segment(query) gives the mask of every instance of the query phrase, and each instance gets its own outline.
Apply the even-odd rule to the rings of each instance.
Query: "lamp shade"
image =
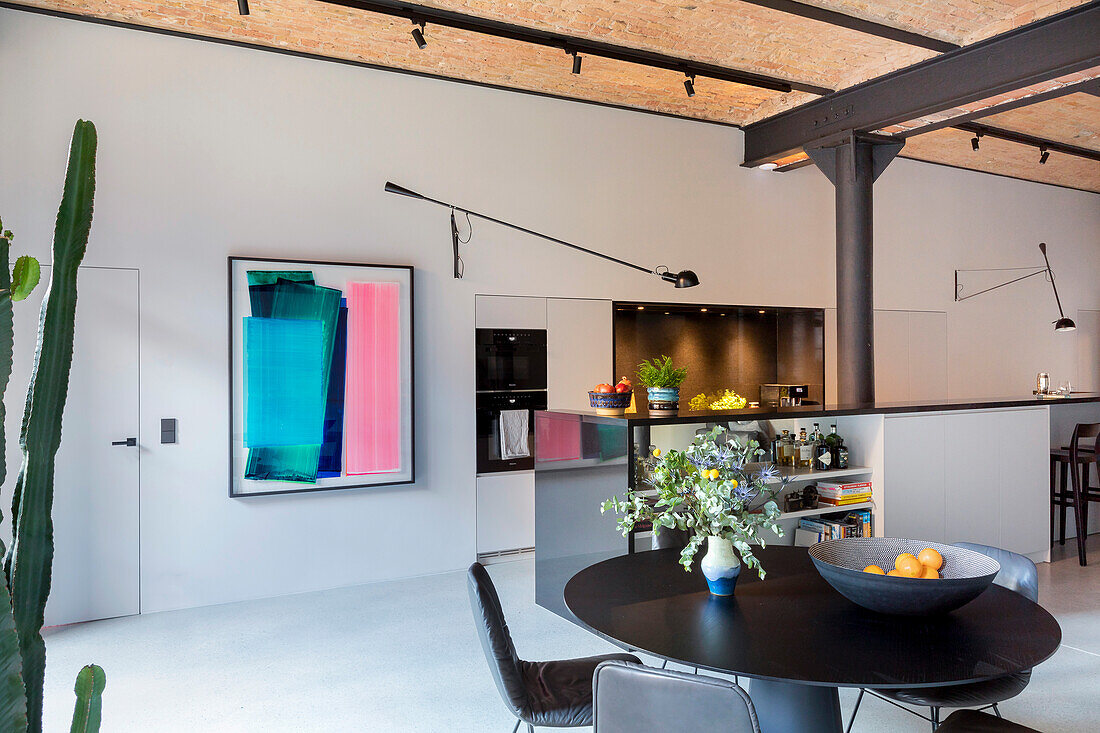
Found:
[[[675,288],[685,288],[697,286],[699,284],[699,280],[695,272],[691,270],[683,270],[676,274]]]
[[[1063,332],[1076,330],[1075,322],[1071,319],[1063,316],[1054,323],[1055,330],[1059,332]]]

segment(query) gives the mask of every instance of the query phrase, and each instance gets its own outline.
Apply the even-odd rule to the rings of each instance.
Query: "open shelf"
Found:
[[[775,466],[781,476],[794,481],[819,480],[826,480],[868,474],[872,472],[872,468],[860,466],[851,466],[845,469],[823,470],[815,470],[785,466]],[[770,483],[779,483],[778,479]]]
[[[821,505],[817,508],[797,511],[789,513],[785,512],[781,514],[780,520],[784,520],[817,515],[842,511],[850,511],[862,509],[873,509],[873,503],[870,501],[836,507]]]

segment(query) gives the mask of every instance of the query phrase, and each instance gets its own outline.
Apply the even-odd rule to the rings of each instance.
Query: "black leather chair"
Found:
[[[1034,729],[982,712],[971,710],[959,710],[947,717],[938,729],[938,733],[1040,733]]]
[[[627,662],[609,661],[598,665],[593,680],[593,733],[715,733],[760,733],[756,713],[748,694],[735,684],[723,679],[655,669]]]
[[[476,562],[468,569],[468,591],[479,638],[495,683],[503,701],[517,718],[513,733],[519,728],[520,723],[526,723],[530,732],[535,725],[549,727],[579,727],[592,725],[592,682],[595,669],[602,661],[614,660],[641,663],[637,657],[627,654],[613,654],[561,661],[531,662],[520,660],[511,638],[498,595],[485,567]]]
[[[942,687],[907,689],[878,690],[870,693],[889,702],[930,707],[930,717],[924,719],[931,721],[933,731],[937,731],[940,725],[939,717],[941,707],[991,709],[1000,718],[997,704],[1021,693],[1030,681],[1031,669],[1020,672],[981,682]],[[978,552],[996,559],[1002,568],[993,582],[1020,594],[1034,602],[1038,601],[1038,578],[1036,566],[1029,558],[1014,552],[980,544],[960,542],[954,545]],[[861,690],[851,717],[847,730],[850,731],[866,690]]]

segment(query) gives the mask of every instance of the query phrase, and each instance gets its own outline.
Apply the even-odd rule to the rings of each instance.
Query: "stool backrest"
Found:
[[[712,677],[651,668],[630,662],[608,661],[600,664],[596,669],[593,680],[593,733],[715,733],[761,733],[754,707],[746,692],[732,682]]]
[[[1080,423],[1075,426],[1070,443],[1070,462],[1072,466],[1076,466],[1080,457],[1088,457],[1090,453],[1100,456],[1100,423]],[[1072,471],[1071,475],[1076,476],[1076,471]]]

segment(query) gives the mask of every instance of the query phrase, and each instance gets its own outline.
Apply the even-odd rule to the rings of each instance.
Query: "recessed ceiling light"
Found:
[[[766,162],[757,166],[758,169],[768,171],[774,170],[778,168],[778,164],[774,162]]]
[[[637,310],[644,310],[644,306],[637,306]]]
[[[669,315],[671,313],[667,312],[664,312],[665,315]]]
[[[764,314],[767,312],[764,310],[759,310],[758,313],[760,314]]]
[[[706,308],[701,308],[700,311],[703,312],[707,312],[708,309]]]

